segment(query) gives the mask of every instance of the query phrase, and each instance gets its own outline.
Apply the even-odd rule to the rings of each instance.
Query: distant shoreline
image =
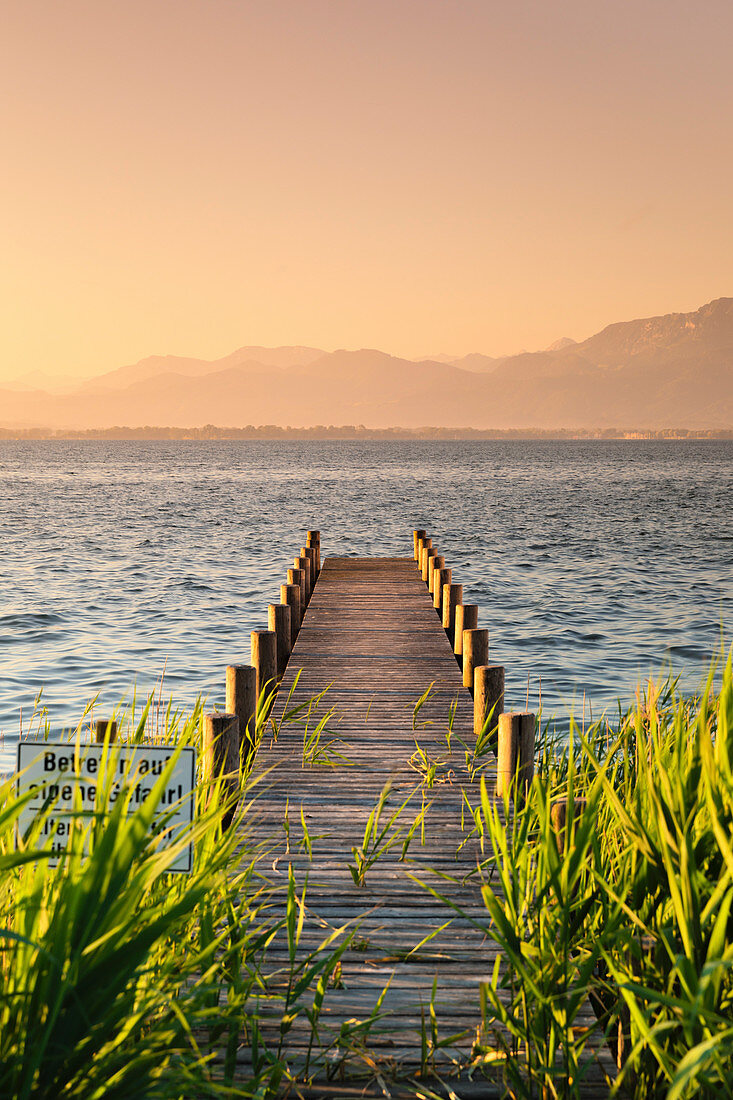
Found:
[[[0,440],[18,441],[37,440],[189,440],[193,441],[238,440],[392,440],[397,441],[546,440],[550,441],[575,440],[733,440],[733,429],[683,429],[679,428],[649,429],[584,429],[578,428],[556,429],[533,429],[529,428],[491,429],[425,427],[416,429],[400,428],[367,428],[361,425],[329,426],[320,425],[306,428],[280,427],[275,425],[247,426],[242,428],[222,427],[209,424],[200,428],[149,426],[138,428],[119,426],[98,429],[0,428]]]

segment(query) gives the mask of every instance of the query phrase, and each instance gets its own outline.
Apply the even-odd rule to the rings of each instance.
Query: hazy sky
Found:
[[[0,69],[2,155],[0,379],[35,369],[56,373],[94,373],[152,354],[224,355],[241,344],[311,344],[328,349],[369,346],[412,357],[437,352],[498,354],[543,346],[561,336],[585,337],[612,321],[693,308],[733,290],[733,76],[733,4],[728,0],[501,0],[1,0]]]

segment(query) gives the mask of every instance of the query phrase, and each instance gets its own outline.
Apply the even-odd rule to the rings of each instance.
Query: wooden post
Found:
[[[426,535],[422,540],[420,547],[420,556],[418,560],[418,569],[422,576],[423,567],[423,563],[425,559],[425,551],[432,547],[432,539]],[[426,580],[426,577],[422,578]]]
[[[98,743],[104,743],[107,732],[109,729],[109,743],[111,744],[116,741],[118,730],[118,725],[115,720],[106,718],[95,720],[95,741]]]
[[[500,715],[498,726],[498,749],[496,794],[501,797],[507,794],[513,797],[524,798],[531,782],[534,772],[534,750],[536,719],[534,713],[509,712]]]
[[[445,567],[445,558],[441,555],[434,554],[428,561],[428,590],[432,596],[433,595],[436,572]]]
[[[427,584],[428,578],[429,559],[436,554],[436,549],[431,546],[427,546],[423,548],[422,561],[422,569],[421,573],[423,581]]]
[[[280,586],[281,603],[289,606],[291,615],[291,651],[295,644],[299,630],[300,624],[300,607],[301,589],[300,584],[289,583]]]
[[[434,593],[433,604],[442,622],[442,605],[444,590],[445,586],[450,587],[452,572],[450,568],[442,567],[434,572]]]
[[[426,531],[423,529],[417,529],[413,531],[413,560],[417,561],[419,560],[418,549],[419,540],[426,537]]]
[[[222,818],[222,829],[227,829],[235,813],[240,786],[239,725],[237,716],[232,713],[211,712],[204,715],[203,734],[204,772],[206,778],[212,781],[222,778],[221,794],[225,809]]]
[[[489,630],[476,628],[464,629],[463,634],[463,686],[469,689],[473,695],[474,687],[474,671],[477,666],[488,664],[489,638]]]
[[[291,634],[291,615],[289,606],[281,603],[268,605],[268,629],[276,634],[277,666],[277,672],[278,680],[282,679],[292,647]]]
[[[321,565],[320,542],[320,531],[314,530],[310,530],[307,532],[306,543],[307,548],[313,547],[316,551],[316,564],[315,574],[316,580],[320,573]]]
[[[571,839],[573,834],[573,821],[577,821],[581,814],[587,807],[587,799],[573,797],[572,804],[568,795],[566,798],[552,803],[551,808],[551,824],[556,837],[559,853],[563,854],[566,841],[566,830],[569,822]]]
[[[313,591],[317,579],[316,562],[316,548],[311,546],[301,547],[301,556],[305,556],[310,562],[310,592],[309,599]]]
[[[474,667],[474,733],[477,739],[482,733],[487,717],[491,714],[491,728],[495,730],[498,725],[499,715],[503,712],[504,704],[505,670],[503,666],[482,665]],[[495,752],[498,746],[498,734],[494,733],[489,741]]]
[[[426,534],[422,534],[418,537],[417,544],[417,556],[416,560],[418,571],[421,571],[422,565],[422,554],[423,550],[431,541]]]
[[[454,631],[454,653],[459,663],[462,667],[463,647],[463,633],[464,629],[475,629],[478,625],[478,605],[464,604],[460,603],[455,606]]]
[[[455,628],[456,606],[462,604],[463,594],[463,585],[451,583],[444,588],[442,607],[442,624],[448,636],[452,649],[455,641]]]
[[[305,571],[305,593],[303,607],[305,609],[309,601],[311,592],[310,561],[306,556],[300,556],[294,559],[294,566]]]
[[[251,663],[255,667],[257,676],[257,690],[258,707],[263,688],[267,687],[268,696],[277,686],[277,650],[276,635],[274,631],[266,630],[256,630],[251,632]]]
[[[287,575],[288,584],[297,584],[300,588],[300,618],[299,627],[302,622],[305,611],[307,599],[306,594],[306,577],[305,570],[298,567],[288,570]]]
[[[225,706],[227,713],[236,715],[238,721],[239,753],[243,764],[254,750],[257,695],[257,678],[256,669],[251,665],[242,665],[238,666],[226,666],[226,699]]]

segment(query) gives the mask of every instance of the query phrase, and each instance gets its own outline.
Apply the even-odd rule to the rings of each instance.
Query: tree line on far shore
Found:
[[[396,427],[384,428],[369,428],[359,425],[297,427],[270,425],[235,427],[224,427],[208,424],[202,427],[186,428],[171,426],[115,427],[80,429],[51,429],[42,427],[20,428],[0,428],[0,439],[7,440],[275,440],[283,439],[306,440],[463,440],[621,440],[625,439],[676,440],[733,440],[733,429],[686,429],[682,428],[646,429],[585,429],[581,428],[551,429],[522,428],[491,429],[428,427],[413,429]]]

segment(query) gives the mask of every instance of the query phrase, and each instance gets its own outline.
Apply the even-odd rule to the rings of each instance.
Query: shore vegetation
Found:
[[[485,912],[470,921],[499,945],[500,956],[475,1005],[478,1037],[453,1082],[501,1079],[507,1097],[582,1097],[592,1047],[609,1050],[611,1093],[637,1100],[710,1098],[733,1094],[733,671],[730,656],[693,699],[680,694],[673,679],[647,686],[630,709],[558,740],[547,727],[541,736],[535,777],[526,796],[496,801],[484,775],[486,754],[471,759],[470,790],[464,792],[464,831],[482,837],[475,879]],[[14,835],[25,801],[10,780],[0,788],[0,1095],[35,1100],[110,1098],[247,1097],[265,1100],[318,1080],[327,1054],[319,1048],[319,1022],[332,988],[339,988],[343,952],[359,950],[358,928],[335,928],[303,936],[311,915],[291,864],[276,886],[264,871],[272,854],[252,840],[247,826],[258,800],[249,758],[242,765],[236,810],[224,782],[199,774],[196,819],[176,843],[195,842],[193,874],[172,875],[153,823],[165,774],[142,805],[130,812],[122,799],[110,802],[115,747],[107,745],[108,766],[94,811],[79,807],[66,853],[55,861],[43,839],[50,806],[17,841]],[[409,766],[422,782],[422,807],[409,833],[386,804],[387,788],[371,810],[361,847],[343,855],[344,873],[361,887],[375,863],[399,847],[404,871],[445,905],[447,921],[455,908],[441,892],[441,877],[410,861],[409,839],[430,813],[430,790],[437,774],[420,743],[422,701],[413,712],[416,753]],[[201,748],[201,706],[188,716],[156,709],[150,700],[142,715],[120,714],[121,737]],[[314,726],[305,722],[303,765],[332,781],[339,759],[321,760],[313,749]],[[338,1040],[344,1050],[357,1047],[381,1011],[378,999],[371,1015]],[[311,1035],[305,1064],[290,1056],[289,1035]],[[287,946],[285,967],[268,963],[268,948],[278,936]],[[274,722],[263,705],[255,741]],[[309,836],[300,813],[308,854],[321,838]],[[414,1095],[432,1095],[426,1079]],[[287,824],[298,807],[284,807]]]

